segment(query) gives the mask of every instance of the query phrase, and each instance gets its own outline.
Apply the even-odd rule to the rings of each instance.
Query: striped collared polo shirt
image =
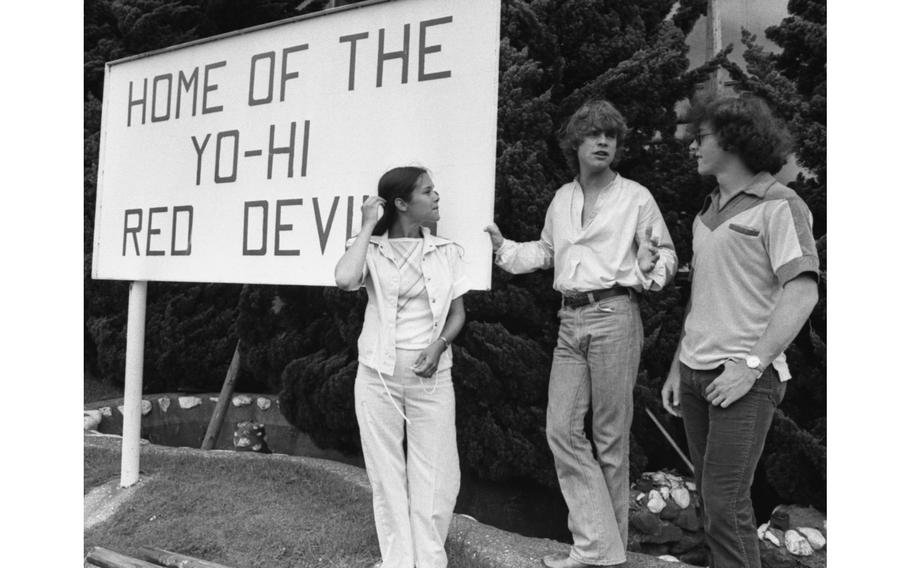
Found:
[[[679,359],[690,368],[704,370],[717,368],[730,358],[745,359],[766,329],[785,283],[806,272],[818,277],[819,261],[811,229],[812,217],[805,203],[793,190],[778,182],[766,171],[755,176],[747,186],[721,207],[719,188],[711,193],[693,224],[693,244],[691,308],[687,320]],[[783,381],[790,378],[783,352],[772,363]]]

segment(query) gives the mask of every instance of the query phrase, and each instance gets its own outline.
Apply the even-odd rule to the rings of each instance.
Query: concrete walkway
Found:
[[[569,545],[550,539],[525,537],[481,523],[463,515],[456,515],[451,527],[446,546],[450,561],[450,568],[541,568],[540,560],[545,554],[569,550]],[[348,483],[357,491],[370,492],[370,486],[364,469],[334,461],[281,454],[263,454],[225,450],[201,450],[189,448],[175,448],[151,444],[143,444],[142,453],[194,455],[204,459],[256,460],[288,460],[319,469]],[[89,491],[84,500],[85,530],[112,516],[117,509],[145,486],[150,477],[146,476],[129,488],[119,488],[119,479]],[[622,568],[695,568],[688,564],[667,562],[644,554],[629,553],[628,561]],[[84,437],[84,445],[119,449],[121,443],[120,436],[94,434],[88,431]]]

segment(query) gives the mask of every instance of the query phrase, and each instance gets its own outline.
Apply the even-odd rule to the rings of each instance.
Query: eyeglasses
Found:
[[[695,133],[695,138],[694,136],[695,142],[699,145],[703,144],[702,143],[703,138],[710,135],[712,135],[715,133],[708,131],[699,131]]]

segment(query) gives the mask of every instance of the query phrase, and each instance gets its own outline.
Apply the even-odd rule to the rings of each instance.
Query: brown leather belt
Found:
[[[574,295],[563,295],[562,300],[563,306],[574,309],[598,302],[598,301],[612,297],[624,295],[630,295],[630,289],[622,286],[616,286],[612,288],[596,290]]]

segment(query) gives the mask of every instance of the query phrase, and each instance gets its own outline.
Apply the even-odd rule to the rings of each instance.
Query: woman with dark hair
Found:
[[[790,376],[784,351],[809,317],[818,298],[817,283],[819,268],[809,209],[799,196],[772,176],[786,161],[790,137],[762,100],[752,96],[724,96],[697,103],[690,116],[694,139],[691,145],[700,175],[716,177],[717,185],[694,220],[690,303],[676,355],[662,390],[663,405],[673,416],[682,416],[704,514],[706,540],[712,568],[761,568],[760,552],[750,494],[753,477],[777,406],[783,399]]]
[[[465,315],[461,296],[470,289],[464,272],[461,247],[452,241],[432,235],[428,226],[439,221],[439,196],[426,169],[400,166],[385,173],[378,183],[378,194],[363,202],[361,232],[352,239],[335,269],[336,284],[345,291],[366,287],[368,299],[358,346],[359,367],[355,381],[355,406],[365,463],[373,493],[373,508],[383,568],[441,568],[448,565],[444,545],[461,481],[455,431],[455,403],[451,376],[452,358],[450,343],[463,327]]]

